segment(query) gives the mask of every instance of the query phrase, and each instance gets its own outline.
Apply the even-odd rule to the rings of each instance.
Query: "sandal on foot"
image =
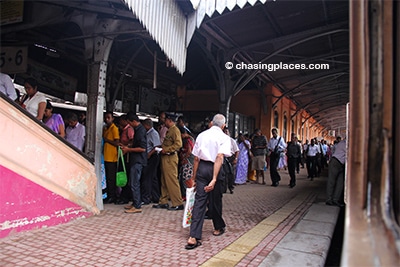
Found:
[[[203,244],[199,241],[197,239],[195,244],[190,244],[189,242],[185,247],[185,249],[190,250],[195,248]]]
[[[219,236],[225,233],[225,228],[222,228],[218,230],[214,230],[213,235],[215,236]]]

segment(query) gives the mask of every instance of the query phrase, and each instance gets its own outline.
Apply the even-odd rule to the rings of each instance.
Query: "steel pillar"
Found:
[[[117,20],[99,19],[95,16],[84,16],[80,22],[81,29],[85,35],[90,36],[88,35],[94,32],[100,35],[94,37],[85,39],[85,55],[88,63],[87,72],[87,92],[88,96],[87,109],[86,134],[86,154],[93,159],[97,178],[96,201],[97,206],[100,210],[104,209],[102,198],[102,185],[101,164],[102,144],[103,114],[105,105],[106,83],[107,66],[109,55],[113,42],[113,38],[103,36],[99,33],[105,33],[117,30],[119,25]]]

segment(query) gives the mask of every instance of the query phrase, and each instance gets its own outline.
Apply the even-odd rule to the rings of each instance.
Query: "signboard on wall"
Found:
[[[28,51],[27,47],[1,47],[0,50],[0,71],[3,73],[11,74],[24,73],[27,71],[28,59]]]
[[[160,92],[155,89],[151,89],[144,87],[142,87],[140,91],[139,111],[151,114],[157,114],[161,111],[167,111],[171,109],[172,101],[172,97],[169,95]]]
[[[0,1],[0,25],[2,26],[10,24],[22,22],[23,20],[24,1],[20,1],[2,0],[4,1]]]
[[[29,77],[36,79],[39,85],[39,90],[44,93],[59,97],[65,100],[74,101],[77,84],[77,79],[73,77],[58,71],[36,62],[30,59],[28,62],[27,72],[17,75],[16,80],[17,83],[23,84],[23,80]]]

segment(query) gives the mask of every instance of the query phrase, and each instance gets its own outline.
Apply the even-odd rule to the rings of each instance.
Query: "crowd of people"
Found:
[[[83,151],[86,132],[84,123],[85,119],[84,114],[80,114],[80,120],[75,112],[69,112],[64,118],[59,114],[53,113],[53,107],[50,101],[46,99],[45,95],[38,90],[38,82],[33,78],[27,78],[24,82],[24,87],[26,94],[20,97],[20,92],[15,88],[10,76],[0,72],[0,92],[4,94],[19,105],[38,120],[42,122],[55,133],[81,151]]]
[[[239,152],[236,158],[234,185],[240,185],[245,184],[250,182],[260,184],[266,184],[265,171],[269,169],[271,182],[271,186],[278,187],[281,179],[279,172],[281,170],[287,170],[290,177],[289,187],[296,187],[296,175],[300,170],[300,166],[307,169],[308,178],[312,181],[315,177],[319,177],[323,169],[328,167],[328,163],[332,156],[334,145],[341,140],[340,136],[333,144],[328,144],[326,140],[319,140],[315,138],[306,141],[303,145],[295,133],[291,133],[290,140],[286,141],[278,134],[278,129],[274,128],[271,131],[271,138],[269,139],[261,133],[261,129],[256,129],[252,135],[244,134],[239,134],[237,140]]]
[[[325,140],[312,139],[302,144],[293,132],[288,143],[278,133],[278,129],[272,128],[270,140],[257,128],[251,136],[240,133],[237,139],[231,137],[223,115],[218,114],[207,123],[207,129],[195,136],[188,127],[183,116],[178,117],[174,114],[163,112],[159,113],[159,123],[155,129],[150,118],[141,122],[134,112],[118,118],[117,126],[113,126],[112,113],[106,113],[105,118],[104,142],[111,145],[113,150],[113,166],[109,167],[110,162],[106,160],[107,197],[105,203],[125,204],[125,213],[142,213],[142,205],[153,203],[152,208],[174,211],[183,210],[184,206],[186,188],[196,186],[196,194],[190,234],[185,249],[193,249],[201,245],[202,228],[205,219],[212,219],[214,227],[213,235],[218,236],[224,234],[226,225],[222,217],[222,195],[228,191],[233,194],[235,186],[251,183],[266,185],[265,174],[269,168],[271,186],[278,187],[281,180],[280,170],[287,168],[290,178],[288,186],[292,188],[296,186],[296,176],[301,168],[306,168],[308,177],[311,181],[320,174],[332,159],[337,163],[334,169],[329,168],[329,180],[327,188],[328,198],[326,204],[342,206],[340,199],[343,188],[343,168],[337,169],[345,161],[343,149],[340,149],[340,156],[335,157],[335,146],[327,144]],[[128,167],[129,184],[120,190],[114,186],[117,169],[117,148],[122,149]],[[109,132],[116,132],[112,136]]]
[[[290,134],[290,140],[285,140],[278,132],[278,128],[273,128],[269,140],[260,129],[255,129],[252,135],[239,133],[236,140],[230,136],[225,117],[219,113],[207,122],[207,128],[196,137],[188,127],[183,116],[165,112],[159,114],[157,127],[151,119],[140,120],[136,113],[132,112],[115,118],[113,112],[105,112],[103,128],[103,151],[105,195],[104,203],[109,204],[124,205],[124,212],[137,214],[142,212],[142,206],[154,203],[152,208],[173,211],[184,210],[184,205],[186,188],[196,186],[196,195],[189,238],[185,249],[193,249],[201,245],[202,227],[206,217],[212,219],[214,226],[214,235],[219,236],[225,232],[225,223],[222,217],[222,194],[228,191],[233,194],[235,186],[251,183],[266,185],[266,175],[268,168],[272,187],[278,187],[281,180],[279,170],[287,168],[290,178],[288,186],[292,188],[296,186],[296,173],[305,166],[310,181],[321,175],[321,171],[329,165],[327,189],[327,205],[343,206],[342,198],[344,178],[344,169],[346,158],[346,143],[338,137],[334,144],[328,144],[326,140],[311,139],[302,144],[295,133]],[[20,99],[10,88],[8,79],[1,73],[1,91],[24,108],[33,116],[42,122],[53,131],[78,149],[83,151],[85,143],[85,114],[68,113],[64,118],[59,114],[53,113],[53,106],[37,88],[38,84],[34,79],[28,78],[24,85],[27,94]],[[116,186],[116,175],[119,169],[121,159],[118,155],[120,149],[124,155],[123,160],[127,168],[128,184],[121,188]]]

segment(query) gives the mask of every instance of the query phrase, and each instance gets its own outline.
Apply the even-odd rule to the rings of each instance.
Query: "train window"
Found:
[[[277,111],[274,111],[274,127],[279,128],[278,126],[279,120],[279,115]]]
[[[287,117],[288,116],[284,115],[283,120],[283,136],[284,140],[287,140]]]
[[[291,132],[294,133],[295,133],[295,123],[293,119],[291,121]],[[296,134],[298,134],[297,132]]]

